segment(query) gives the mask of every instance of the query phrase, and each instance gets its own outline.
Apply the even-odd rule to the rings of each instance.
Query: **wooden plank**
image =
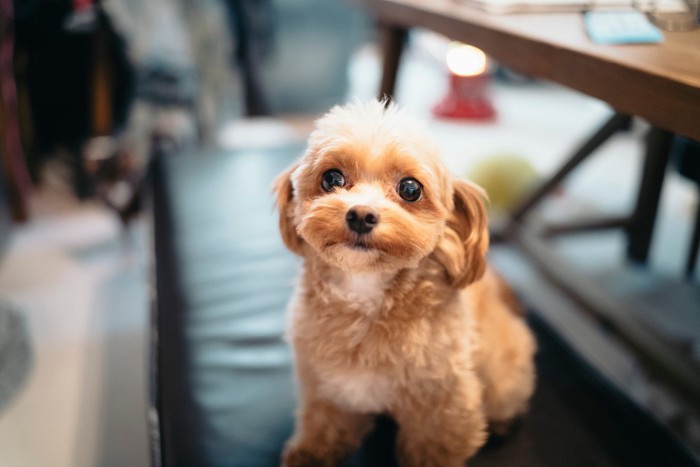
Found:
[[[670,346],[640,322],[625,304],[604,293],[599,286],[569,266],[538,238],[525,229],[517,229],[509,232],[509,238],[529,260],[538,267],[545,277],[613,332],[639,354],[651,372],[664,378],[677,392],[684,399],[694,406],[700,406],[700,373],[697,366],[685,356]]]
[[[620,216],[618,217],[607,217],[596,219],[578,219],[567,222],[547,225],[543,227],[541,235],[547,238],[563,235],[583,233],[589,233],[595,231],[613,229],[627,229],[632,219],[628,216]]]

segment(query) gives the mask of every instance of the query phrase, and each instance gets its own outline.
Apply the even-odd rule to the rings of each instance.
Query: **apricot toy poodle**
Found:
[[[333,108],[317,122],[304,155],[275,180],[280,230],[286,246],[304,259],[300,277],[289,307],[289,339],[293,347],[300,399],[295,433],[287,445],[281,462],[288,467],[338,465],[359,446],[378,414],[388,414],[398,423],[397,458],[401,466],[442,467],[460,466],[484,444],[488,431],[499,432],[525,412],[535,384],[535,341],[522,316],[518,302],[503,281],[487,266],[485,258],[489,241],[483,191],[474,184],[450,175],[441,161],[437,145],[420,122],[392,104],[375,101]]]

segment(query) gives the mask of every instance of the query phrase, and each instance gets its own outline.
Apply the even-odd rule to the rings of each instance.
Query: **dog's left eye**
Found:
[[[345,179],[342,173],[337,169],[330,169],[322,174],[322,180],[321,184],[323,189],[327,192],[331,192],[336,187],[343,187],[345,184]]]
[[[422,185],[416,179],[412,178],[404,178],[398,183],[397,191],[400,197],[405,200],[410,202],[414,202],[418,200],[421,196],[422,190]]]

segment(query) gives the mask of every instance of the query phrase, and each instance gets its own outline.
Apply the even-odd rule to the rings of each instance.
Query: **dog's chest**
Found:
[[[383,305],[391,278],[381,273],[355,273],[338,274],[328,277],[325,283],[325,290],[328,294],[326,307],[333,310],[336,319],[332,320],[333,324],[327,327],[315,328],[314,338],[337,344],[330,353],[315,356],[315,368],[319,377],[321,394],[341,406],[353,411],[371,413],[383,412],[388,409],[394,393],[394,379],[381,371],[357,365],[349,358],[352,353],[360,361],[372,361],[378,358],[376,347],[367,344],[378,339],[376,324],[377,314]]]
[[[387,286],[388,280],[380,273],[347,273],[330,279],[328,283],[329,290],[333,298],[342,302],[347,306],[353,308],[361,308],[366,314],[371,314],[379,308],[383,302]]]
[[[387,410],[394,393],[394,386],[391,377],[372,371],[359,369],[348,369],[346,370],[336,370],[323,372],[319,375],[321,380],[321,391],[325,397],[329,398],[339,405],[358,412],[375,413]]]

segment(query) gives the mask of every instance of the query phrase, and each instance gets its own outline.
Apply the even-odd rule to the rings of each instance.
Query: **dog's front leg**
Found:
[[[285,448],[282,466],[287,467],[329,467],[338,465],[358,447],[363,437],[371,428],[373,424],[373,419],[371,415],[346,411],[328,400],[307,393],[302,400],[297,416],[296,432]]]
[[[481,388],[476,378],[470,374],[467,378],[462,377],[456,387],[443,384],[421,384],[422,388],[420,392],[413,392],[402,399],[392,412],[399,425],[397,445],[397,456],[402,467],[464,467],[466,459],[473,455],[486,441],[486,424],[481,401]]]

